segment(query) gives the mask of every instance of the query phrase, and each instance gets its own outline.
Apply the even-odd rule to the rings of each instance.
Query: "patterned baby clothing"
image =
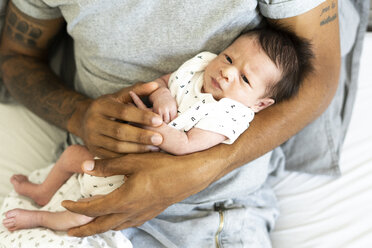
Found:
[[[3,248],[133,248],[131,243],[121,231],[110,231],[81,238],[68,236],[65,231],[56,231],[49,229],[40,227],[36,228],[18,230],[10,233],[3,225],[0,225],[0,247]],[[85,194],[100,194],[106,191],[114,189],[123,182],[123,176],[116,176],[104,178],[97,177],[91,178],[90,174],[83,176],[89,180],[92,180],[93,185],[97,185],[98,187],[87,187],[87,190],[82,189],[80,175],[76,173],[67,180],[58,190],[47,205],[41,207],[34,203],[32,199],[19,195],[14,190],[5,198],[0,210],[0,215],[3,216],[9,210],[17,208],[32,210],[36,210],[57,212],[66,210],[61,205],[62,200],[71,200],[76,201],[82,197],[82,191]],[[39,184],[44,181],[54,164],[49,166],[32,172],[28,177],[31,182]],[[110,186],[99,179],[110,179],[114,182],[113,186]],[[96,184],[101,183],[103,187]],[[94,181],[94,178],[100,180]]]
[[[123,175],[119,175],[106,177],[98,177],[82,173],[84,174],[79,174],[78,179],[80,185],[80,189],[81,195],[84,198],[91,197],[95,195],[105,195],[110,193],[114,190],[121,186],[124,182],[124,177]]]
[[[250,108],[237,101],[227,98],[216,101],[210,93],[202,93],[204,71],[206,67],[217,55],[209,52],[202,52],[186,62],[176,71],[171,75],[168,83],[172,96],[175,97],[178,107],[178,117],[171,121],[168,125],[179,130],[188,131],[194,127],[222,134],[228,138],[222,143],[231,144],[249,127],[249,123],[253,120],[254,115],[254,111]]]

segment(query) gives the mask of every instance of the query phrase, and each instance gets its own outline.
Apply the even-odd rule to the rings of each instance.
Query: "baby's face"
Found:
[[[203,91],[206,93],[211,93],[216,100],[223,98],[229,98],[237,101],[251,108],[256,112],[261,110],[274,103],[274,100],[264,96],[267,86],[279,81],[281,76],[281,71],[270,59],[262,49],[255,36],[241,36],[231,45],[217,56],[206,68],[204,76]]]

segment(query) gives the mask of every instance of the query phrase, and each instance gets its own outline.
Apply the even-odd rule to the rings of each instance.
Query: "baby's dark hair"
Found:
[[[273,26],[269,25],[261,29],[249,31],[242,35],[256,35],[258,42],[263,50],[282,72],[282,77],[278,82],[271,84],[266,91],[266,95],[274,99],[276,103],[286,100],[297,94],[302,83],[305,77],[312,72],[314,69],[312,62],[314,56],[310,41],[304,38],[298,36],[288,28],[280,26]]]

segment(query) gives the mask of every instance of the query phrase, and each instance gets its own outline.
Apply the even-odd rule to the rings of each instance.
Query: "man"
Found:
[[[125,174],[129,178],[120,189],[102,198],[80,203],[64,202],[64,206],[72,211],[92,216],[98,216],[92,223],[69,231],[70,235],[83,236],[101,232],[111,229],[122,230],[130,237],[135,247],[158,247],[166,246],[203,247],[226,243],[234,245],[254,243],[262,247],[270,246],[266,228],[272,228],[277,213],[274,196],[268,188],[263,188],[247,192],[250,180],[265,181],[267,174],[285,158],[280,148],[272,154],[268,152],[284,142],[320,115],[328,106],[337,89],[340,64],[340,56],[337,1],[306,1],[299,6],[293,2],[270,4],[265,1],[219,1],[211,3],[185,3],[167,2],[167,6],[158,1],[142,3],[137,1],[130,1],[126,4],[106,3],[101,5],[93,2],[66,3],[42,1],[14,1],[9,3],[4,30],[1,41],[1,68],[4,83],[14,99],[20,102],[43,119],[71,133],[80,138],[92,153],[104,159],[85,162],[86,172],[95,175]],[[243,29],[251,29],[264,24],[263,14],[275,25],[290,26],[298,35],[312,40],[315,56],[316,73],[306,79],[298,97],[268,109],[257,115],[249,130],[231,146],[221,145],[200,153],[177,157],[159,153],[141,153],[151,150],[163,140],[158,134],[132,126],[128,122],[155,126],[160,124],[160,118],[152,113],[142,111],[129,104],[128,89],[118,90],[139,81],[149,81],[166,72],[172,71],[188,58],[202,50],[217,52],[223,50]],[[77,71],[74,84],[75,90],[68,89],[46,64],[51,42],[67,22],[67,32],[74,38]],[[337,111],[332,110],[309,127],[305,134],[317,132],[323,139],[318,140],[317,145],[322,146],[331,139],[339,137],[341,133],[326,133],[326,119]],[[152,84],[142,85],[137,84],[132,88],[138,95],[147,95],[157,87]],[[337,171],[332,155],[325,154],[320,169]],[[309,160],[324,155],[321,150],[307,150]],[[258,168],[266,168],[267,173],[258,175],[254,172]],[[294,149],[287,148],[284,152],[290,159]],[[302,144],[301,139],[294,144]]]

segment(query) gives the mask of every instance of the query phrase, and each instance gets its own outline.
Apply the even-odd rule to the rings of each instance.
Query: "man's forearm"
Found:
[[[59,79],[44,62],[35,58],[19,55],[3,55],[1,57],[1,70],[3,74],[3,81],[9,91],[13,97],[43,119],[63,129],[68,130],[68,122],[71,118],[74,112],[78,110],[80,104],[88,100],[88,98],[67,88],[61,83]]]

